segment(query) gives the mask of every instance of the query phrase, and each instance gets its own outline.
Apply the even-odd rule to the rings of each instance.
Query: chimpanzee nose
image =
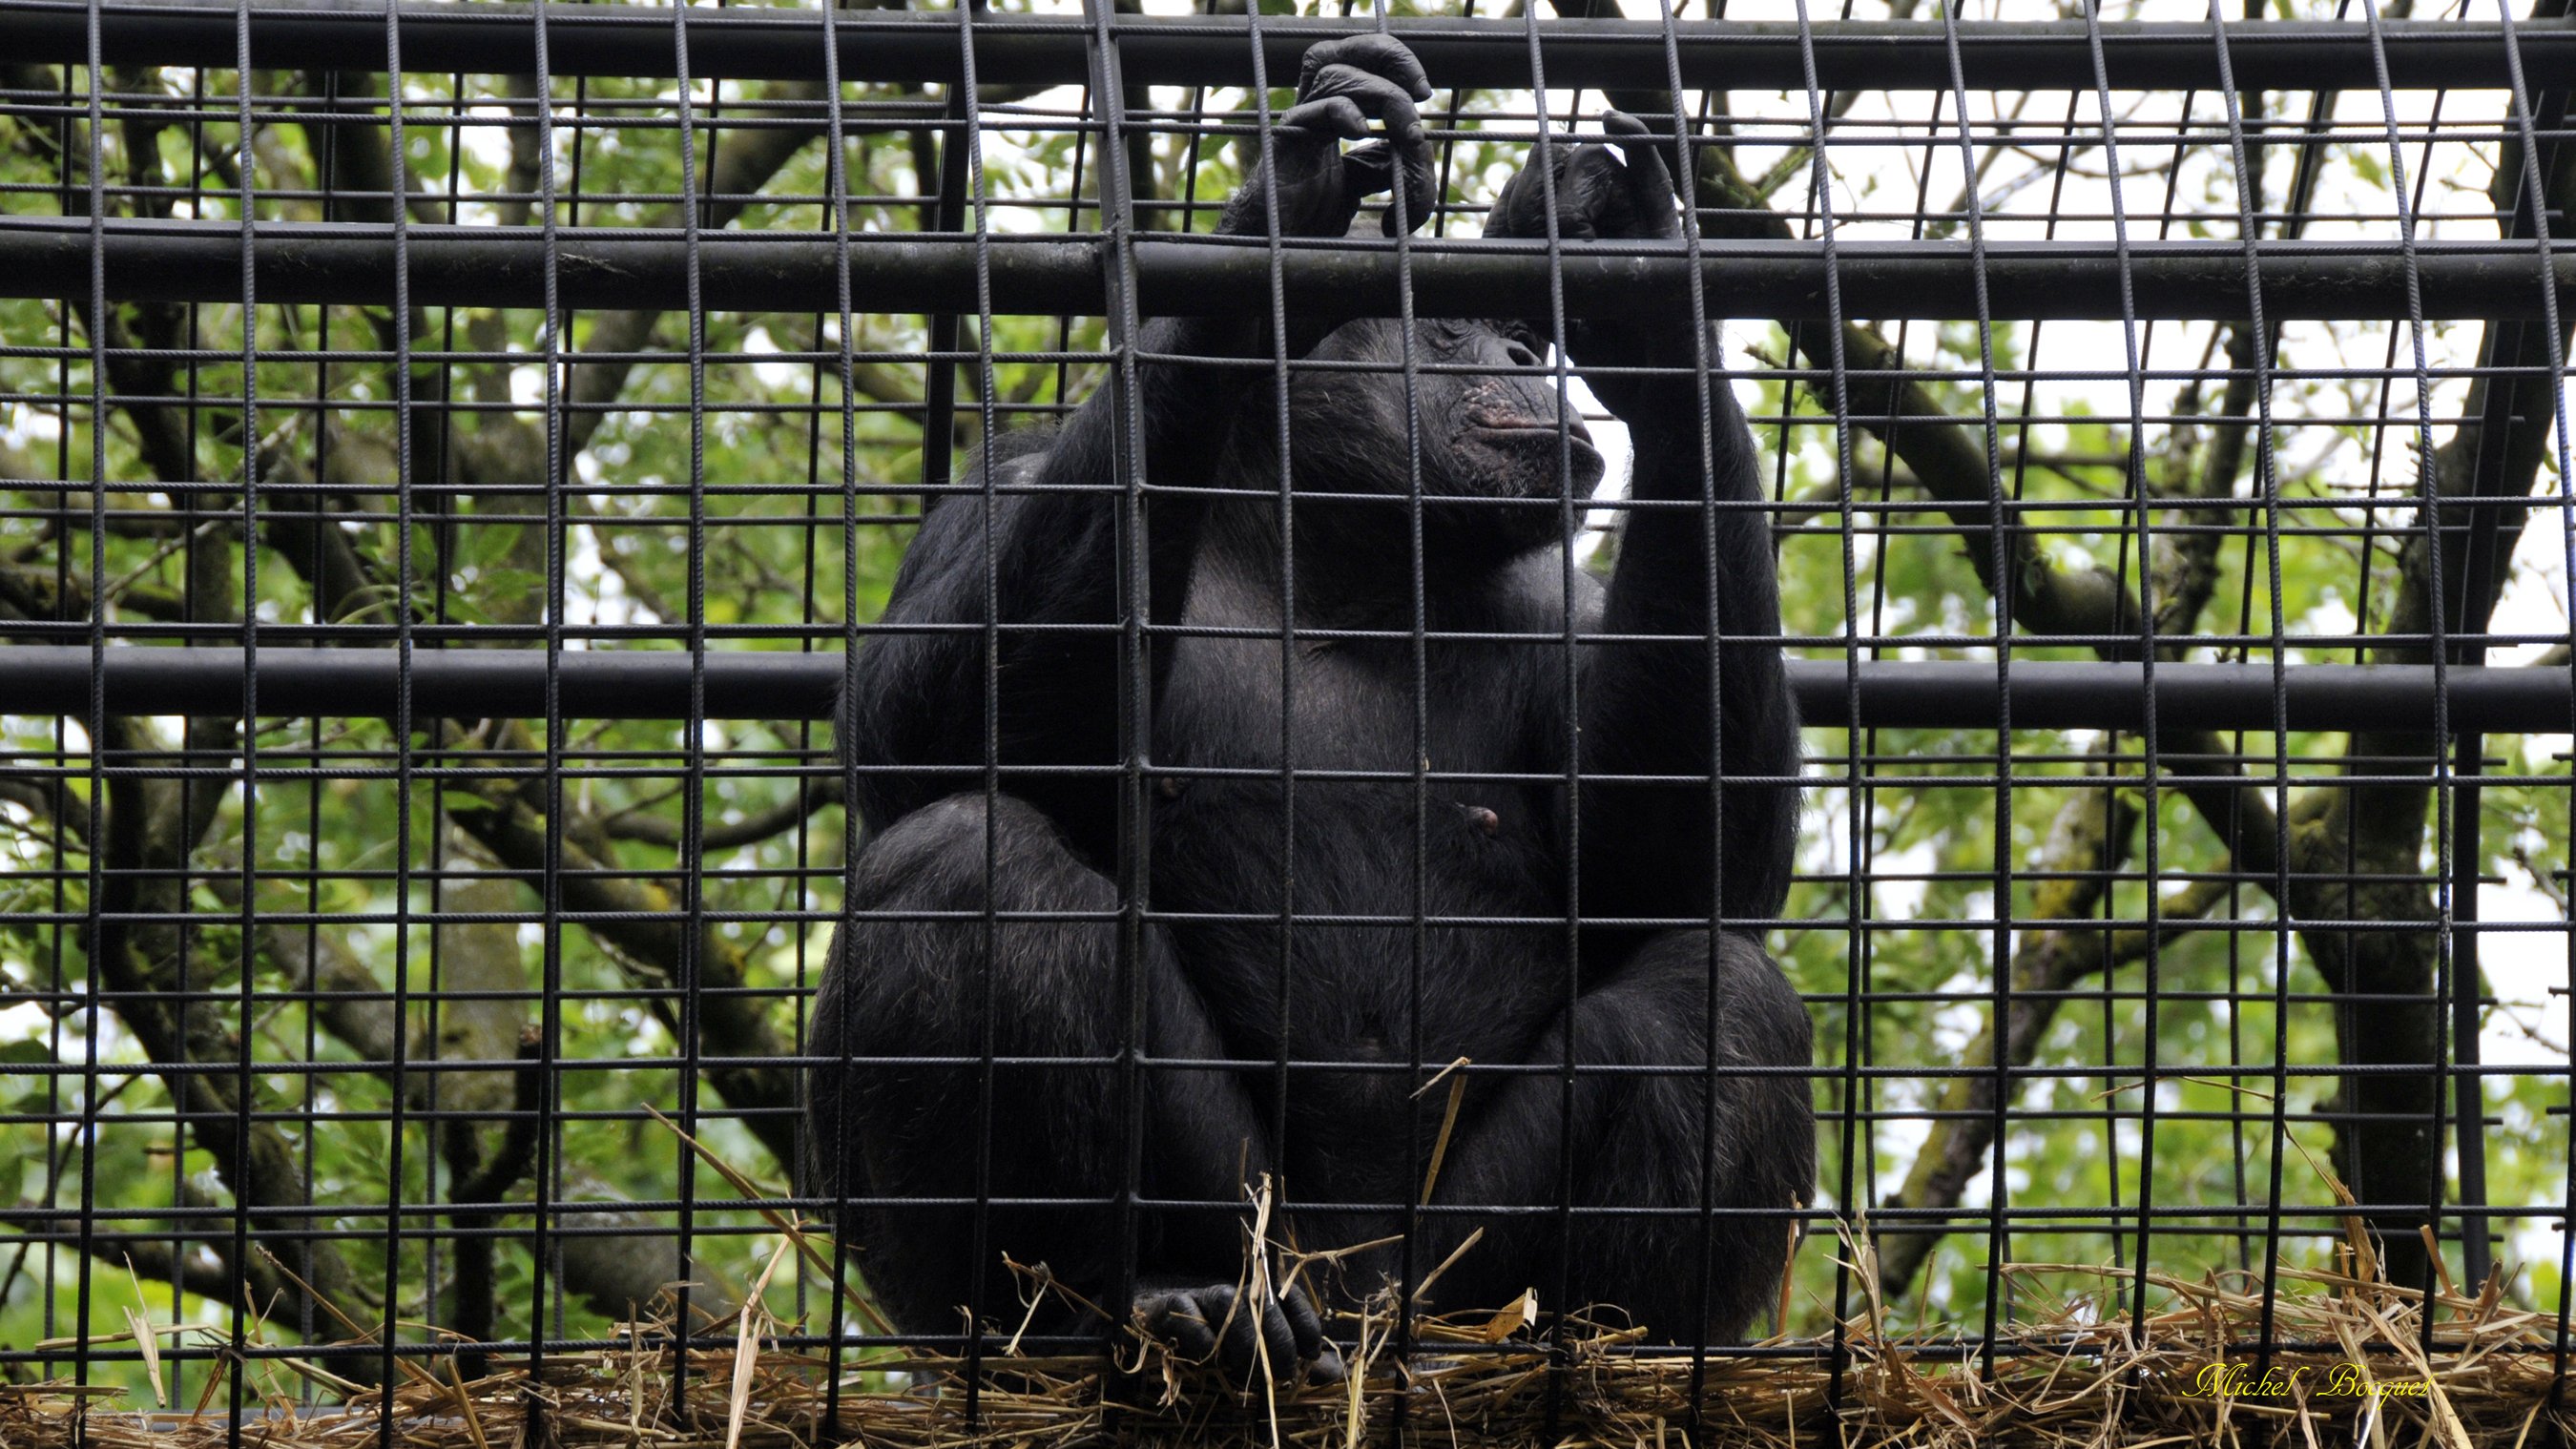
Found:
[[[1519,342],[1507,340],[1504,345],[1507,357],[1514,366],[1522,368],[1535,368],[1541,365],[1541,360],[1531,348]]]

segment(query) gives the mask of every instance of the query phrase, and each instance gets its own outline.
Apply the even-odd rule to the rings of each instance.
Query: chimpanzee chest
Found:
[[[1290,1072],[1291,1115],[1305,1123],[1374,1124],[1397,1146],[1421,1078],[1457,1059],[1518,1060],[1563,1005],[1567,985],[1566,872],[1544,785],[1487,777],[1531,772],[1523,742],[1527,705],[1499,690],[1501,675],[1435,668],[1419,728],[1407,670],[1324,652],[1306,657],[1286,701],[1277,689],[1278,648],[1185,650],[1175,662],[1156,765],[1169,772],[1151,790],[1151,904],[1235,1054],[1315,1064]]]
[[[1292,812],[1279,782],[1201,779],[1156,797],[1151,898],[1186,973],[1212,1012],[1232,1054],[1249,1060],[1290,1059],[1287,1101],[1300,1137],[1338,1142],[1343,1156],[1374,1139],[1389,1171],[1406,1160],[1407,1120],[1420,1132],[1435,1128],[1439,1112],[1416,1113],[1414,1095],[1427,1076],[1461,1057],[1488,1062],[1521,1059],[1564,1002],[1566,951],[1561,871],[1516,796],[1479,792],[1505,809],[1399,783],[1297,780]]]

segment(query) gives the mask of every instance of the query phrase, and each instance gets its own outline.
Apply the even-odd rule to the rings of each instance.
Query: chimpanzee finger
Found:
[[[1300,1361],[1308,1364],[1307,1381],[1316,1385],[1340,1382],[1346,1372],[1339,1348],[1325,1334],[1324,1320],[1310,1291],[1303,1286],[1291,1286],[1281,1303],[1289,1322]]]
[[[1591,240],[1598,234],[1595,218],[1600,181],[1592,174],[1598,167],[1591,158],[1596,152],[1602,161],[1607,159],[1601,148],[1577,145],[1568,138],[1551,137],[1545,151],[1550,174],[1542,178],[1538,170],[1539,149],[1534,147],[1529,161],[1506,185],[1487,221],[1486,235],[1533,240],[1547,237],[1551,199],[1558,237],[1563,240]]]
[[[1408,229],[1420,227],[1432,210],[1432,179],[1426,156],[1418,160],[1411,152],[1400,152],[1383,141],[1373,141],[1345,152],[1341,158],[1348,197],[1353,201],[1393,189],[1399,166],[1405,182],[1404,220]],[[1382,229],[1386,235],[1394,235],[1395,208],[1391,205],[1383,216]]]
[[[1282,1297],[1282,1307],[1294,1336],[1294,1345],[1297,1357],[1301,1360],[1316,1358],[1324,1342],[1321,1319],[1308,1293],[1301,1287],[1291,1286]]]
[[[1180,1358],[1195,1362],[1208,1362],[1216,1356],[1217,1342],[1212,1326],[1195,1298],[1186,1294],[1172,1294],[1156,1300],[1145,1324],[1149,1332],[1167,1339]]]
[[[1483,229],[1484,235],[1491,238],[1517,238],[1544,234],[1544,224],[1538,208],[1543,194],[1530,166],[1525,166],[1507,180],[1490,209]]]
[[[1258,1373],[1261,1314],[1231,1287],[1210,1290],[1209,1296],[1222,1293],[1227,1304],[1219,1325],[1221,1364],[1229,1380],[1240,1384]]]
[[[1274,1380],[1294,1382],[1297,1366],[1301,1361],[1293,1331],[1276,1294],[1264,1298],[1261,1314],[1262,1347],[1267,1359],[1269,1374]]]
[[[1334,98],[1346,98],[1384,125],[1387,136],[1401,147],[1422,142],[1422,123],[1414,100],[1402,87],[1386,78],[1349,65],[1327,65],[1300,87],[1300,107]]]
[[[1367,137],[1369,130],[1367,114],[1348,96],[1334,95],[1302,102],[1278,118],[1278,125],[1283,128],[1296,127],[1319,135],[1346,140],[1357,140]]]
[[[1332,63],[1315,70],[1300,88],[1304,106],[1344,99],[1383,124],[1392,157],[1384,174],[1377,173],[1374,164],[1352,179],[1360,188],[1353,197],[1389,187],[1397,175],[1402,177],[1400,210],[1408,227],[1419,225],[1429,214],[1432,192],[1429,146],[1417,108],[1405,88],[1383,76],[1346,64]],[[1385,228],[1390,237],[1396,232],[1391,209]]]
[[[1346,187],[1354,200],[1387,190],[1392,186],[1395,163],[1393,150],[1383,141],[1371,141],[1343,153],[1342,158]]]
[[[1320,71],[1331,65],[1346,65],[1378,74],[1400,86],[1414,101],[1427,101],[1434,92],[1416,57],[1402,42],[1383,34],[1366,34],[1320,43],[1307,51],[1301,63],[1300,90],[1302,94]]]
[[[1391,204],[1382,217],[1382,233],[1389,238],[1397,236],[1400,231],[1418,229],[1429,219],[1436,197],[1430,147],[1417,126],[1410,142],[1396,144],[1392,151],[1403,181],[1399,226],[1399,208]]]
[[[1610,147],[1586,144],[1576,149],[1557,184],[1559,205],[1569,236],[1579,227],[1589,227],[1588,235],[1616,238],[1635,236],[1639,230],[1630,195],[1626,165]]]
[[[1603,125],[1625,160],[1625,191],[1638,221],[1652,234],[1667,234],[1677,201],[1671,173],[1664,159],[1663,148],[1645,124],[1629,114],[1614,109],[1603,112]]]

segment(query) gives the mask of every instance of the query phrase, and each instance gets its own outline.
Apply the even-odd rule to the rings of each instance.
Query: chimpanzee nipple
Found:
[[[1499,815],[1489,808],[1474,806],[1466,807],[1468,821],[1483,833],[1490,836],[1498,833],[1500,825]]]

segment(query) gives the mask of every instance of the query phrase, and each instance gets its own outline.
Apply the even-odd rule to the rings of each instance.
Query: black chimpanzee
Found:
[[[1796,830],[1797,727],[1783,679],[1772,545],[1748,426],[1689,318],[1670,316],[1569,327],[1567,354],[1635,439],[1634,498],[1607,587],[1565,562],[1567,498],[1586,499],[1604,465],[1559,398],[1528,324],[1418,323],[1410,413],[1400,323],[1356,320],[1312,341],[1287,387],[1293,540],[1283,528],[1271,338],[1258,320],[1157,318],[1143,329],[1137,376],[1151,623],[1193,629],[1151,640],[1144,852],[1151,913],[1127,979],[1120,966],[1122,509],[1109,387],[1056,428],[995,438],[983,460],[995,497],[960,493],[930,508],[845,702],[842,743],[863,769],[851,915],[814,1008],[810,1092],[815,1163],[885,1309],[909,1333],[955,1333],[980,1274],[989,1316],[1017,1315],[1005,1254],[1098,1301],[1115,1289],[1122,1219],[1135,1229],[1136,1317],[1243,1372],[1257,1351],[1329,1376],[1338,1363],[1303,1290],[1241,1306],[1244,1184],[1269,1174],[1303,1247],[1338,1247],[1388,1235],[1420,1192],[1447,1090],[1416,1096],[1429,1072],[1458,1059],[1534,1070],[1472,1073],[1411,1259],[1425,1273],[1478,1225],[1486,1235],[1437,1285],[1442,1303],[1492,1307],[1532,1286],[1623,1309],[1668,1341],[1740,1336],[1776,1282],[1813,1174],[1809,1017],[1753,934],[1686,923],[1779,914]],[[1409,219],[1430,212],[1430,149],[1415,107],[1432,89],[1402,44],[1365,36],[1311,49],[1272,163],[1229,203],[1222,232],[1340,237],[1366,195],[1402,185]],[[1567,242],[1680,235],[1671,180],[1642,124],[1610,112],[1614,147],[1553,145],[1556,228]],[[1487,234],[1543,237],[1548,199],[1535,166],[1505,188]],[[1115,1065],[1131,1029],[1122,983],[1140,998],[1140,1064]],[[1374,1281],[1399,1261],[1385,1251],[1356,1265]],[[1143,1208],[1115,1209],[1132,1167]]]

